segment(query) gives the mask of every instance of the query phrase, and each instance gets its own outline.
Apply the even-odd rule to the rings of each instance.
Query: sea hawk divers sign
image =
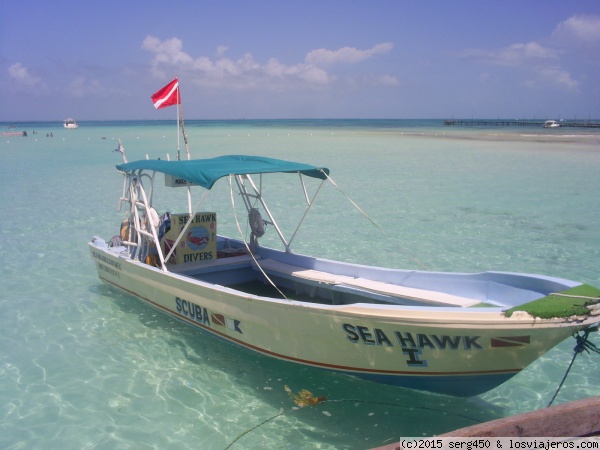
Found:
[[[177,238],[190,219],[191,223],[187,228],[185,234],[180,240],[176,248],[167,262],[173,264],[178,264],[190,262],[196,262],[211,261],[217,259],[217,220],[216,213],[212,212],[199,212],[190,218],[188,214],[171,214],[171,228],[165,235],[162,241],[164,254],[167,255],[175,244]]]

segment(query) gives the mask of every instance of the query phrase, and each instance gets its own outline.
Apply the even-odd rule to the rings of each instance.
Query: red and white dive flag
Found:
[[[168,84],[151,96],[151,98],[156,109],[164,108],[165,107],[174,105],[182,103],[179,94],[178,80],[176,77],[173,81]]]

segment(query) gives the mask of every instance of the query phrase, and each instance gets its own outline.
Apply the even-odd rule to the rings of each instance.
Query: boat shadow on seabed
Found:
[[[241,420],[224,420],[214,432],[223,436],[223,448],[247,446],[260,437],[262,443],[271,438],[282,443],[293,441],[298,432],[310,437],[311,442],[322,442],[341,448],[368,448],[391,443],[402,435],[419,436],[434,435],[504,417],[502,408],[476,397],[466,398],[454,397],[374,383],[338,373],[277,360],[230,344],[225,341],[191,327],[181,327],[179,321],[148,308],[136,298],[104,284],[93,286],[94,291],[118,307],[125,316],[136,318],[148,333],[139,340],[139,326],[132,339],[126,339],[130,351],[139,352],[145,358],[157,359],[148,364],[161,372],[172,366],[187,366],[180,393],[171,391],[168,395],[186,397],[192,392],[209,412],[212,406],[206,404],[207,399],[212,399],[214,409],[222,412],[224,403],[231,403],[231,408],[239,413]],[[261,412],[254,411],[258,400]],[[193,399],[188,398],[185,403],[191,403]]]

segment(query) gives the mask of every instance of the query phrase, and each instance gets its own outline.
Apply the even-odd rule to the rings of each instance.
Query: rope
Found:
[[[413,405],[408,406],[393,404],[395,403],[381,402],[376,402],[357,399],[347,399],[331,400],[327,399],[314,404],[308,405],[308,407],[313,407],[319,404],[330,403],[341,403],[346,402],[367,404],[389,406],[397,408],[401,408],[420,409],[428,411],[433,411],[440,412],[441,410],[435,408],[423,407],[416,407]],[[273,420],[288,413],[292,413],[304,408],[306,407],[294,407],[294,408],[287,410],[281,412],[262,421],[262,422],[251,428],[246,430],[239,435],[231,442],[226,446],[224,450],[228,450],[239,440],[246,435]],[[453,413],[453,416],[460,417],[471,421],[475,423],[482,423],[482,421],[478,419],[462,414]]]
[[[585,330],[583,336],[578,333],[574,336],[576,340],[576,344],[574,348],[574,354],[565,374],[562,379],[555,393],[550,401],[547,406],[550,407],[556,398],[566,379],[572,367],[577,356],[585,350],[588,354],[590,350],[596,353],[600,354],[600,349],[594,344],[588,340],[589,333],[593,331],[597,331],[599,329],[596,327],[592,327]]]
[[[322,172],[327,178],[346,198],[361,214],[365,217],[385,236],[389,238],[389,236],[372,218],[368,216],[366,212],[344,192],[328,174],[324,170]],[[428,271],[432,271],[429,267],[418,259],[418,258],[411,254],[409,250],[399,245],[400,250],[407,256],[417,263],[420,267]]]
[[[589,300],[596,301],[596,302],[600,301],[600,297],[593,297],[576,295],[572,295],[560,293],[552,293],[548,295],[563,297]]]
[[[285,295],[276,285],[265,272],[260,265],[257,260],[254,254],[254,249],[251,249],[245,239],[245,236],[241,229],[241,226],[238,219],[235,207],[235,202],[233,192],[233,185],[230,174],[229,182],[230,188],[230,197],[232,205],[232,208],[236,224],[238,231],[247,250],[249,254],[250,254],[256,265],[265,277],[269,282],[279,293],[284,300],[289,300]]]
[[[248,429],[239,435],[231,442],[226,446],[224,450],[228,450],[229,449],[240,439],[247,434],[257,429],[263,425],[267,423],[288,412],[289,412],[294,410],[291,410],[287,411],[283,411],[278,414],[268,418],[264,420],[264,421],[249,429]]]

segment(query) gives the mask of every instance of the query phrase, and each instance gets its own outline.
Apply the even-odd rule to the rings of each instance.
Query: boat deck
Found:
[[[292,280],[299,278],[309,283],[318,285],[328,285],[332,290],[340,292],[349,292],[353,290],[364,291],[364,295],[372,297],[377,295],[412,301],[431,306],[442,306],[469,307],[481,303],[479,300],[452,295],[440,292],[413,288],[382,282],[313,270],[287,264],[271,259],[261,260],[258,264],[262,270],[269,274],[285,277]]]
[[[271,258],[261,259],[259,255],[253,258],[250,254],[246,254],[207,261],[168,265],[170,272],[202,281],[230,287],[255,295],[280,296],[274,289],[267,294],[262,286],[274,283],[278,289],[285,290],[285,296],[295,300],[325,304],[342,304],[365,303],[423,306],[456,307],[463,308],[484,305],[480,300],[453,295],[437,291],[413,288],[390,283],[306,268],[288,264]]]
[[[196,261],[174,264],[167,264],[168,271],[174,274],[264,297],[282,298],[282,291],[285,298],[310,303],[337,305],[345,305],[361,303],[425,307],[443,307],[460,308],[483,307],[501,307],[506,308],[511,306],[496,300],[503,297],[496,292],[491,298],[485,291],[489,287],[486,280],[478,280],[472,290],[473,296],[463,296],[449,293],[443,289],[432,290],[421,287],[412,287],[395,283],[387,276],[388,280],[384,281],[368,278],[355,271],[345,275],[326,270],[319,270],[287,263],[274,258],[269,254],[252,256],[240,247],[231,247],[232,253],[228,254],[223,249],[219,250],[219,256],[210,261]],[[111,247],[112,252],[128,257],[126,247]],[[521,295],[528,290],[517,287],[512,289]]]

